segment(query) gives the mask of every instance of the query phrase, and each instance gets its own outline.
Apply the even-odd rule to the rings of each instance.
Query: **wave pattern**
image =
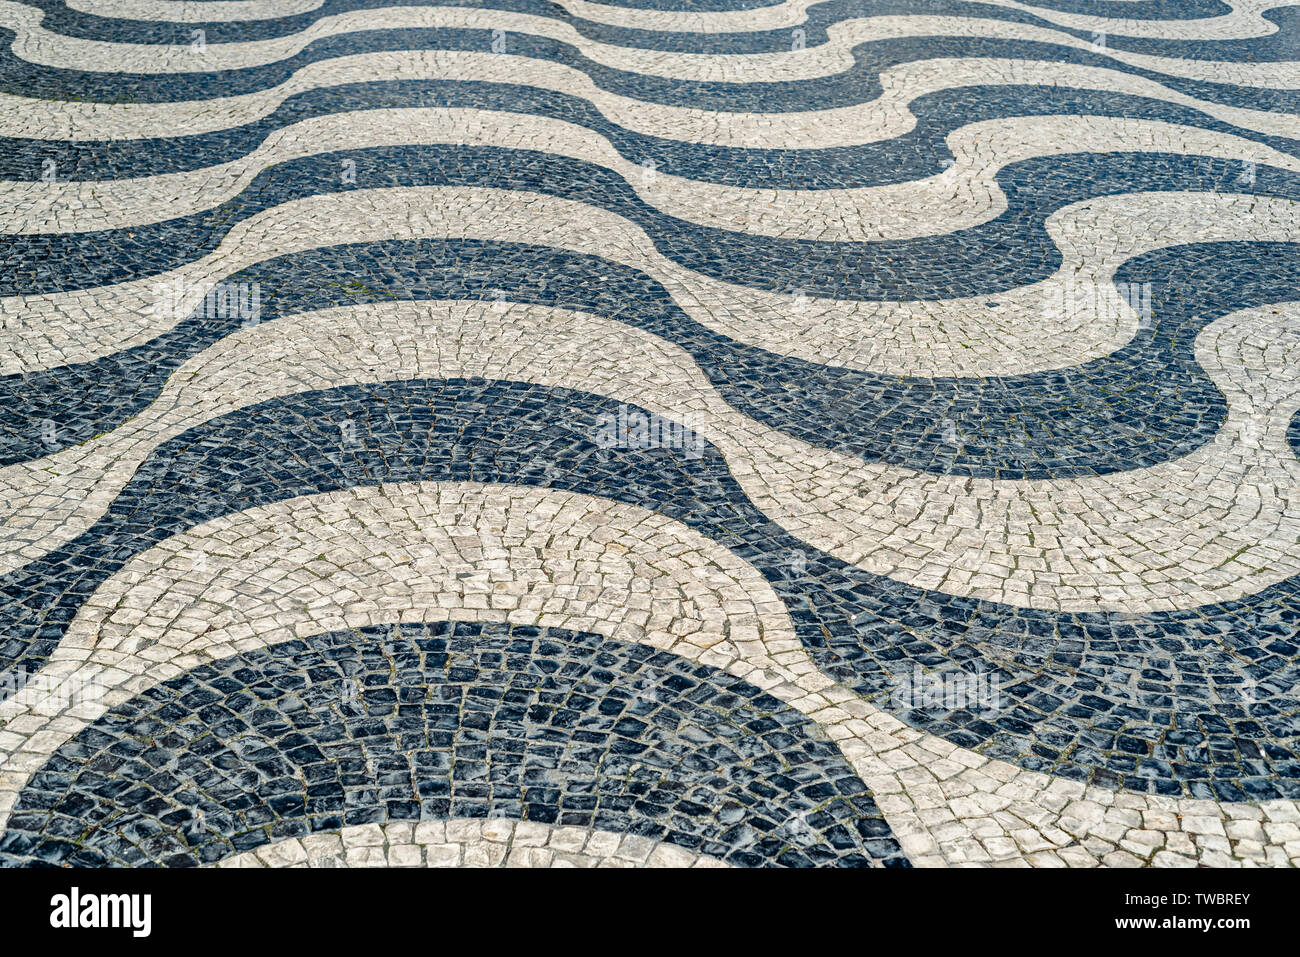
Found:
[[[1206,819],[1289,821],[1300,811],[1300,253],[1300,9],[1262,0],[916,0],[744,3],[715,0],[220,3],[0,1],[0,490],[0,865],[235,866],[329,861],[502,864],[508,833],[537,840],[510,863],[621,861],[689,866],[902,866],[1019,860],[1034,865],[1296,863],[1295,845],[1260,827],[1215,832]]]
[[[808,719],[739,679],[648,649],[573,633],[468,623],[326,634],[237,656],[189,672],[109,712],[50,759],[52,767],[84,766],[66,786],[62,772],[38,773],[20,798],[0,847],[2,858],[77,866],[210,863],[274,840],[375,822],[511,817],[548,824],[596,827],[666,842],[737,864],[870,866],[907,864],[869,793],[833,745],[810,734]],[[175,772],[161,778],[146,771],[151,738],[177,738]],[[126,799],[130,812],[121,815],[122,787],[149,791]],[[85,819],[103,823],[86,834]]]

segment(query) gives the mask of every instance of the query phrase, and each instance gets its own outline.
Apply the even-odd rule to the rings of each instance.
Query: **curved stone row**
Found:
[[[738,343],[702,326],[675,305],[667,289],[644,273],[605,260],[544,247],[454,240],[326,247],[243,270],[224,279],[222,288],[269,291],[256,316],[231,308],[215,311],[206,299],[172,330],[123,352],[87,363],[0,378],[6,413],[0,423],[0,464],[36,459],[114,428],[152,402],[174,369],[202,349],[252,322],[348,302],[412,298],[467,298],[536,303],[595,311],[658,335],[690,352],[724,400],[748,417],[821,448],[926,472],[1005,479],[1070,478],[1148,467],[1185,455],[1212,439],[1227,413],[1222,395],[1197,361],[1191,344],[1206,324],[1230,312],[1291,296],[1300,264],[1293,244],[1237,243],[1173,247],[1128,261],[1115,279],[1123,291],[1062,287],[1047,309],[1104,312],[1103,294],[1116,308],[1143,309],[1143,324],[1132,340],[1108,356],[1073,368],[1002,378],[913,378],[810,363]],[[352,285],[304,286],[298,277],[322,267],[347,273]],[[773,266],[769,260],[754,258],[754,269]],[[404,264],[396,282],[393,261]],[[272,298],[269,290],[293,290]]]
[[[1133,258],[1173,245],[1288,241],[1295,233],[1296,208],[1287,201],[1227,194],[1129,193],[1072,204],[1047,217],[1043,225],[1062,258],[1056,270],[1041,281],[999,293],[996,300],[978,295],[939,300],[857,301],[808,296],[806,290],[760,289],[715,279],[679,265],[659,252],[647,234],[625,218],[576,201],[537,194],[478,188],[402,187],[319,196],[284,204],[237,225],[212,253],[161,276],[70,292],[0,298],[0,370],[6,375],[92,361],[163,335],[202,305],[213,321],[241,311],[238,296],[217,297],[243,288],[222,283],[238,270],[336,243],[342,230],[354,245],[392,240],[463,240],[548,246],[585,254],[598,247],[603,258],[644,272],[671,292],[674,303],[707,330],[778,355],[860,371],[938,378],[1006,377],[1077,365],[1106,356],[1133,340],[1144,318],[1113,285],[1114,274]],[[1135,299],[1146,299],[1140,275]],[[244,289],[248,308],[255,289]]]
[[[887,699],[911,670],[955,669],[999,689],[993,714],[964,700],[956,708],[911,705],[897,712],[917,727],[984,754],[1066,777],[1141,791],[1238,801],[1297,795],[1297,663],[1298,579],[1290,578],[1245,599],[1185,610],[1138,615],[1050,613],[937,594],[868,574],[808,547],[752,506],[713,446],[642,448],[640,440],[600,446],[601,423],[619,422],[619,403],[565,390],[508,382],[414,380],[293,395],[214,420],[163,444],[141,467],[104,517],[83,535],[0,580],[0,621],[8,638],[0,650],[10,667],[38,667],[47,660],[82,604],[125,560],[182,528],[218,515],[298,495],[390,481],[476,481],[570,489],[644,507],[702,531],[762,572],[790,611],[798,637],[823,673],[866,696]]]
[[[792,27],[802,30],[807,48],[825,45],[832,29],[848,20],[905,15],[968,17],[1044,27],[1081,40],[1103,31],[1117,49],[1174,57],[1209,59],[1291,59],[1289,0],[1239,0],[1231,4],[1210,0],[1147,2],[1141,10],[1131,2],[1094,13],[1047,4],[1027,4],[1009,0],[985,0],[979,4],[960,0],[889,0],[866,7],[845,1],[784,3],[749,5],[726,18],[700,10],[694,2],[687,16],[628,15],[628,9],[609,15],[623,5],[564,0],[553,5],[532,0],[491,0],[486,9],[557,19],[571,26],[586,39],[630,47],[682,52],[764,53],[790,50]],[[60,36],[138,44],[190,43],[190,31],[200,27],[211,44],[291,37],[340,14],[417,6],[456,7],[470,5],[456,0],[416,3],[405,0],[333,0],[303,11],[274,11],[282,14],[247,20],[247,13],[204,16],[203,7],[173,10],[153,4],[119,3],[91,12],[80,3],[72,8],[61,0],[22,0],[22,5],[42,11],[41,27]],[[631,9],[654,10],[655,4],[635,4]]]
[[[1057,30],[993,21],[947,17],[898,16],[851,21],[837,27],[833,41],[821,47],[743,57],[669,53],[587,41],[566,25],[540,17],[512,14],[493,17],[489,11],[397,9],[380,30],[362,13],[353,18],[355,33],[339,22],[316,40],[307,35],[268,45],[213,45],[196,57],[188,46],[153,47],[80,41],[41,31],[27,9],[11,3],[0,20],[0,35],[13,36],[0,59],[4,69],[0,92],[116,102],[128,88],[133,102],[169,102],[252,93],[279,84],[309,64],[358,53],[403,50],[479,51],[567,64],[577,68],[603,89],[651,101],[738,112],[775,110],[777,102],[796,110],[823,109],[863,102],[880,94],[880,72],[899,63],[944,57],[990,57],[1033,59],[1109,68],[1160,81],[1180,93],[1223,104],[1294,113],[1297,94],[1290,61],[1221,61],[1165,57],[1096,47],[1094,41],[1066,36]],[[510,33],[506,51],[501,49],[502,26]]]
[[[906,861],[864,785],[833,745],[813,735],[808,720],[742,680],[650,649],[562,631],[465,623],[361,630],[308,637],[199,667],[112,710],[58,751],[21,794],[0,843],[0,861],[82,866],[209,863],[277,840],[363,824],[502,816],[568,827],[594,827],[666,842],[741,865],[906,866]]]
[[[399,187],[479,188],[534,192],[582,203],[621,216],[647,233],[664,257],[712,278],[762,289],[802,290],[806,295],[850,300],[935,299],[994,294],[1047,278],[1061,261],[1047,231],[1046,218],[1069,205],[1099,197],[1159,191],[1228,192],[1294,203],[1300,192],[1300,174],[1265,165],[1255,166],[1253,182],[1242,181],[1242,162],[1236,159],[1152,152],[1032,157],[1000,168],[993,177],[1005,196],[1005,208],[997,215],[951,233],[918,224],[921,235],[864,240],[789,238],[694,223],[670,214],[669,196],[641,195],[623,174],[601,165],[537,149],[435,144],[340,151],[289,160],[259,173],[238,195],[213,208],[167,220],[86,232],[25,233],[0,236],[0,260],[5,267],[0,296],[65,292],[161,276],[212,253],[234,229],[279,206],[320,195]],[[976,256],[982,263],[979,273],[960,272],[953,264]],[[349,160],[362,177],[342,176]],[[782,213],[777,212],[766,227],[776,232]]]
[[[500,818],[388,823],[345,827],[336,833],[320,832],[301,838],[286,838],[260,848],[223,858],[216,866],[224,868],[454,867],[603,868],[726,868],[726,863],[675,845],[629,834],[576,827],[564,827]]]
[[[792,705],[821,725],[869,787],[913,865],[1073,866],[1280,863],[1300,859],[1295,801],[1274,800],[1253,804],[1121,793],[1011,767],[909,728],[817,673],[793,635],[788,615],[754,568],[672,520],[597,498],[536,488],[438,483],[417,486],[390,484],[284,501],[205,523],[135,557],[102,586],[36,684],[0,704],[0,739],[7,753],[0,765],[0,832],[25,784],[55,751],[106,709],[204,662],[324,630],[443,620],[488,621],[594,631],[612,639],[631,640],[724,669]],[[351,833],[343,863],[410,865],[419,854],[406,825],[370,825],[277,842],[242,856],[277,864],[330,853]],[[426,864],[477,866],[500,858],[507,819],[483,835],[469,822],[421,825],[416,845],[445,838],[452,846],[424,847]],[[572,863],[573,835],[535,850],[543,827],[529,823],[517,857],[536,865]],[[643,858],[647,842],[632,837],[605,865]],[[593,834],[597,848],[608,849],[607,831]]]
[[[797,538],[869,572],[941,592],[1028,607],[1139,612],[1193,607],[1248,595],[1300,571],[1300,559],[1277,546],[1300,534],[1300,466],[1284,438],[1300,396],[1300,303],[1276,304],[1230,313],[1205,328],[1195,339],[1196,358],[1225,396],[1228,416],[1213,442],[1160,466],[1054,482],[970,481],[877,464],[814,448],[742,415],[726,404],[687,353],[648,332],[590,312],[505,301],[380,299],[289,316],[235,332],[177,367],[155,401],[115,431],[39,459],[0,469],[0,525],[5,529],[0,574],[74,539],[102,516],[150,453],[167,440],[222,414],[296,392],[407,378],[490,377],[584,391],[645,408],[667,421],[688,421],[697,438],[715,444],[751,502]]]
[[[805,152],[879,142],[908,134],[918,121],[909,105],[918,98],[964,88],[1020,86],[1029,107],[1047,91],[1061,97],[1075,96],[1075,89],[1133,96],[1188,109],[1191,117],[1208,116],[1236,128],[1271,135],[1279,149],[1296,140],[1300,122],[1295,116],[1246,107],[1227,106],[1180,93],[1156,81],[1102,67],[1026,59],[973,56],[905,61],[880,71],[880,95],[871,100],[820,110],[788,110],[783,102],[763,104],[768,109],[741,114],[640,100],[603,90],[579,69],[556,62],[468,51],[443,51],[435,57],[420,49],[380,53],[362,53],[309,64],[275,86],[248,94],[175,102],[147,103],[98,103],[39,99],[0,93],[7,110],[0,114],[0,132],[11,139],[4,144],[30,162],[31,139],[54,151],[65,141],[130,140],[186,137],[192,148],[204,144],[199,135],[242,127],[269,116],[301,95],[342,87],[388,92],[398,104],[411,84],[454,80],[460,88],[482,90],[490,82],[582,97],[618,127],[662,140],[744,149],[794,149]],[[29,162],[2,167],[10,178],[23,179],[30,175]],[[1089,101],[1063,100],[1086,113]],[[85,168],[72,178],[95,178],[95,170]],[[59,154],[46,153],[60,171]],[[1106,110],[1118,109],[1117,101],[1109,101]],[[1165,119],[1177,120],[1185,114],[1168,114]],[[184,159],[172,157],[173,168]]]
[[[971,83],[922,94],[901,104],[895,130],[860,129],[861,144],[820,148],[807,140],[830,118],[816,113],[751,116],[755,131],[739,146],[694,143],[690,129],[672,137],[654,136],[606,117],[592,100],[573,92],[478,80],[380,81],[333,86],[292,96],[258,122],[202,134],[135,140],[54,140],[11,137],[1,141],[0,172],[5,178],[3,198],[14,207],[0,222],[4,232],[49,232],[51,223],[65,223],[69,232],[102,227],[95,215],[126,217],[131,224],[167,219],[156,196],[143,195],[132,209],[112,210],[118,201],[103,191],[135,186],[110,180],[158,178],[138,186],[145,194],[175,188],[187,203],[217,204],[213,190],[237,190],[259,169],[304,155],[328,152],[341,135],[351,133],[356,141],[340,144],[349,149],[434,142],[508,145],[507,131],[491,127],[501,117],[468,114],[486,128],[442,133],[431,117],[446,123],[456,117],[432,110],[509,112],[524,138],[562,153],[566,138],[531,133],[526,116],[542,131],[563,124],[589,129],[599,165],[618,168],[612,153],[636,168],[635,180],[659,187],[681,179],[751,190],[835,191],[847,207],[864,204],[854,193],[872,188],[915,184],[947,174],[952,192],[969,192],[963,178],[987,169],[977,183],[997,190],[992,176],[1001,168],[1030,157],[1085,152],[1181,152],[1287,169],[1294,164],[1300,141],[1226,123],[1201,110],[1161,99],[1090,89],[1046,88],[1014,80],[1022,64],[1008,63],[1004,87]],[[638,106],[632,119],[643,126],[668,127],[676,109]],[[797,204],[815,198],[777,195],[776,202],[788,210],[787,230],[798,227]],[[899,225],[882,224],[879,238],[905,234]],[[393,128],[388,137],[376,144],[372,123]],[[967,218],[958,214],[944,232],[960,228]],[[684,219],[700,222],[694,215],[674,207]],[[764,232],[759,224],[749,224],[743,231]],[[173,112],[179,120],[192,104]]]

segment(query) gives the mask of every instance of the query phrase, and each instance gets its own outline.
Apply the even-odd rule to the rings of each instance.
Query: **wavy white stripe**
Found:
[[[610,93],[597,87],[584,72],[562,64],[509,55],[448,51],[408,51],[347,56],[305,66],[282,84],[248,95],[158,104],[104,104],[40,100],[0,94],[0,135],[57,140],[132,139],[195,135],[252,123],[272,113],[286,99],[301,92],[353,83],[408,80],[482,81],[522,84],[585,98],[607,119],[633,132],[688,142],[742,148],[817,149],[885,141],[905,134],[917,125],[910,102],[928,93],[967,86],[1037,85],[1095,90],[1161,99],[1194,109],[1214,119],[1270,135],[1300,138],[1300,116],[1221,105],[1193,98],[1147,79],[1102,68],[1017,59],[943,58],[903,63],[881,73],[882,95],[863,103],[834,109],[783,113],[735,113],[662,105]]]
[[[547,18],[509,12],[460,8],[396,8],[353,12],[323,18],[305,30],[290,37],[204,45],[200,51],[188,45],[161,46],[86,40],[52,33],[38,26],[41,12],[6,0],[0,0],[0,24],[18,33],[11,49],[16,56],[38,65],[61,68],[71,64],[84,71],[166,74],[239,69],[271,64],[293,56],[316,39],[369,29],[415,29],[425,27],[496,29],[506,31],[506,53],[511,32],[550,37],[573,45],[594,62],[621,71],[693,81],[745,83],[812,79],[841,73],[853,65],[852,47],[871,40],[936,36],[989,37],[1050,42],[1078,49],[1093,49],[1087,41],[1048,29],[1004,22],[948,17],[886,17],[846,20],[828,28],[828,43],[800,50],[759,54],[686,54],[625,47],[588,40],[570,26]],[[1300,70],[1295,62],[1228,62],[1165,57],[1106,49],[1102,53],[1117,61],[1174,76],[1219,83],[1289,89],[1300,88]]]
[[[1228,420],[1216,441],[1160,466],[1083,479],[1004,481],[933,475],[821,450],[745,417],[723,401],[691,359],[676,346],[616,322],[581,313],[515,304],[499,314],[496,304],[386,302],[324,310],[243,330],[193,358],[172,375],[160,399],[124,426],[82,446],[2,470],[8,569],[83,532],[110,504],[151,450],[169,437],[226,412],[291,392],[397,379],[477,376],[532,382],[609,396],[690,425],[720,450],[746,495],[773,520],[814,546],[869,571],[922,587],[1029,607],[1139,611],[1200,605],[1245,596],[1300,570],[1300,465],[1285,440],[1286,427],[1300,400],[1300,304],[1248,309],[1213,322],[1197,340],[1197,358],[1229,400]]]
[[[98,589],[81,610],[44,673],[74,675],[110,689],[101,699],[72,706],[40,695],[18,695],[1,704],[0,829],[24,780],[60,742],[127,697],[201,663],[304,635],[399,622],[454,620],[499,621],[580,630],[659,648],[730,671],[797,701],[832,683],[816,671],[794,634],[783,605],[765,580],[748,564],[697,532],[643,509],[575,493],[468,483],[388,483],[291,500],[226,516],[169,539],[132,560]],[[20,716],[68,712],[42,735]]]
[[[353,626],[445,619],[534,622],[571,621],[615,638],[616,623],[667,621],[666,633],[649,630],[638,640],[735,673],[802,711],[823,726],[874,794],[906,853],[921,866],[999,861],[1045,866],[1095,864],[1097,839],[1113,844],[1156,832],[1168,858],[1153,862],[1177,866],[1219,852],[1203,833],[1194,839],[1179,829],[1182,815],[1295,821],[1295,802],[1274,801],[1259,806],[1119,795],[995,762],[903,725],[817,673],[793,638],[787,613],[757,572],[710,541],[661,516],[587,496],[499,486],[406,483],[310,496],[219,519],[168,540],[138,557],[100,587],[43,672],[49,694],[27,691],[0,704],[0,830],[24,785],[58,748],[114,705],[192,666],[287,638]],[[708,648],[679,634],[708,633],[699,610],[715,605],[713,633],[732,637]],[[1286,849],[1260,831],[1259,856],[1286,864]],[[538,570],[559,569],[574,585],[542,583]],[[61,680],[83,692],[75,702],[60,700]],[[514,603],[503,596],[513,581],[525,597]],[[653,596],[662,591],[675,611],[655,606]]]
[[[211,2],[189,3],[184,0],[64,0],[69,9],[95,16],[120,20],[159,21],[179,23],[202,22],[208,23],[253,21],[284,18],[311,12],[322,7],[324,0],[215,0]]]
[[[403,822],[348,826],[335,831],[317,831],[305,837],[281,839],[247,852],[232,855],[211,866],[223,868],[306,867],[489,867],[568,868],[615,867],[728,868],[725,862],[675,845],[602,829],[550,825],[501,817],[493,818],[455,818],[445,821]]]
[[[91,360],[148,340],[169,329],[201,302],[212,284],[249,265],[278,256],[346,241],[355,243],[404,238],[463,238],[547,245],[600,256],[646,272],[662,283],[688,316],[714,330],[759,347],[813,361],[897,374],[974,376],[1018,373],[1071,366],[1112,351],[1133,337],[1139,316],[1114,293],[1110,280],[1120,263],[1145,251],[1183,243],[1300,239],[1300,207],[1286,200],[1252,196],[1176,192],[1120,194],[1069,205],[1046,219],[1046,229],[1062,254],[1062,265],[1052,277],[1005,292],[937,301],[848,302],[752,289],[708,277],[665,258],[641,229],[620,216],[578,202],[520,191],[479,188],[410,187],[359,191],[315,197],[283,204],[234,225],[216,251],[169,272],[125,283],[73,291],[0,298],[0,375]],[[1112,308],[1072,312],[1059,308],[1063,291],[1088,282],[1108,292]]]
[[[1277,32],[1277,25],[1261,16],[1264,11],[1297,5],[1300,0],[1232,0],[1230,13],[1214,17],[1181,19],[1130,19],[1071,13],[1011,0],[990,0],[995,5],[1030,13],[1041,19],[1062,27],[1126,37],[1180,40],[1232,40],[1267,36]]]
[[[690,33],[748,32],[793,27],[805,22],[807,8],[825,0],[796,0],[756,10],[703,12],[641,9],[575,0],[552,0],[555,4],[572,16],[593,22],[635,29]],[[280,0],[232,0],[226,3],[210,2],[186,6],[176,0],[69,0],[68,5],[77,10],[102,16],[130,19],[181,22],[255,20],[279,18],[290,14],[280,12]],[[309,5],[302,12],[321,8],[324,0],[296,0]],[[232,7],[231,13],[217,12],[205,16],[207,8]]]
[[[1112,35],[1166,39],[1219,40],[1252,38],[1276,33],[1276,25],[1260,16],[1263,11],[1295,5],[1298,0],[1234,0],[1227,15],[1192,19],[1135,19],[1076,14],[1009,0],[983,0],[988,4],[1022,11],[1062,27],[1108,33]],[[588,20],[639,29],[707,33],[742,32],[777,29],[806,22],[807,9],[823,0],[797,0],[751,10],[706,12],[641,10],[573,0],[556,0],[570,15]],[[294,0],[273,4],[267,0],[253,0],[186,5],[166,0],[69,0],[68,7],[95,15],[125,19],[183,22],[276,19],[320,8],[323,0]]]
[[[579,125],[533,115],[468,109],[404,109],[365,111],[310,119],[273,134],[261,148],[235,161],[188,172],[122,180],[57,183],[0,181],[0,233],[63,233],[124,228],[190,215],[213,208],[242,192],[266,166],[320,153],[403,145],[464,145],[541,151],[599,165],[621,176],[642,200],[673,217],[709,227],[780,238],[856,242],[905,239],[950,233],[989,221],[1007,210],[1007,198],[995,178],[1005,166],[1031,158],[1080,153],[1160,152],[1197,155],[1277,167],[1300,173],[1300,160],[1244,138],[1161,122],[1080,116],[1055,116],[986,121],[960,128],[947,138],[956,161],[947,171],[921,179],[875,187],[808,190],[733,187],[676,176],[671,168],[642,167],[620,154],[606,138]]]

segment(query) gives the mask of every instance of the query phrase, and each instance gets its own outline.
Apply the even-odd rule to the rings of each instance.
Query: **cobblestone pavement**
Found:
[[[1289,866],[1300,862],[1300,45],[1300,0],[623,0],[29,0],[0,3],[0,865],[571,867],[878,866]]]

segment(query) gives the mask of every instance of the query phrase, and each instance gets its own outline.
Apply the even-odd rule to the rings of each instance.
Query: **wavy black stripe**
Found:
[[[907,722],[968,748],[1033,769],[1108,786],[1236,801],[1300,796],[1300,699],[1300,579],[1287,579],[1249,598],[1186,610],[1139,615],[1052,613],[930,592],[858,570],[791,536],[750,503],[715,449],[706,446],[699,458],[682,458],[669,449],[600,449],[596,443],[602,417],[618,413],[614,400],[531,384],[476,380],[414,380],[293,395],[239,411],[192,429],[155,450],[99,522],[81,536],[0,580],[1,664],[18,669],[39,667],[55,648],[78,609],[104,580],[134,555],[195,524],[224,514],[311,493],[403,481],[466,481],[550,487],[601,496],[653,510],[711,537],[764,574],[788,609],[800,640],[823,671],[887,705],[896,678],[917,667],[987,674],[998,683],[1005,703],[995,714],[914,709],[900,713]],[[339,422],[352,421],[356,441],[341,446]],[[1249,699],[1239,693],[1248,681],[1257,689]]]
[[[1021,85],[960,87],[922,95],[909,104],[918,121],[911,131],[885,141],[824,149],[753,149],[706,145],[638,133],[610,121],[586,98],[524,85],[470,81],[409,81],[350,84],[307,91],[289,98],[272,113],[254,123],[195,135],[141,139],[56,141],[0,136],[0,179],[36,182],[46,173],[46,161],[53,161],[60,181],[96,181],[131,178],[198,169],[235,160],[254,151],[274,131],[313,118],[375,109],[440,107],[505,111],[540,116],[581,125],[608,139],[618,152],[634,164],[653,162],[657,169],[691,179],[752,188],[811,189],[866,187],[897,183],[936,175],[953,156],[945,140],[953,131],[974,123],[1017,117],[1070,115],[1118,117],[1165,122],[1242,137],[1292,155],[1300,155],[1300,140],[1265,134],[1220,121],[1196,109],[1153,98],[1082,89]]]
[[[539,0],[329,0],[317,10],[281,18],[239,22],[192,22],[140,21],[87,14],[69,9],[61,0],[19,0],[46,13],[41,25],[54,33],[77,38],[141,44],[189,44],[193,30],[203,29],[207,43],[243,42],[296,35],[323,18],[348,12],[403,7],[469,7],[545,17],[570,25],[585,38],[613,45],[687,53],[752,53],[790,50],[793,26],[767,30],[707,34],[622,27],[574,16],[558,4]],[[806,44],[812,48],[826,43],[828,28],[847,19],[889,16],[957,17],[993,20],[1034,26],[1091,41],[1092,32],[1063,26],[1029,12],[964,0],[874,0],[869,6],[858,0],[832,0],[811,6],[798,27],[804,31]],[[1107,35],[1107,45],[1113,49],[1170,57],[1251,62],[1296,59],[1295,12],[1281,8],[1263,13],[1264,18],[1279,25],[1278,33],[1238,40],[1188,40]],[[1217,0],[1154,0],[1142,3],[1109,3],[1107,12],[1072,9],[1064,12],[1121,19],[1180,20],[1225,16],[1231,8]],[[1054,8],[1037,3],[1045,12]]]
[[[291,160],[263,170],[239,195],[212,209],[174,220],[92,232],[10,235],[0,238],[0,295],[36,294],[102,286],[159,275],[212,252],[235,223],[295,199],[367,188],[407,186],[480,187],[535,192],[578,201],[619,214],[646,231],[661,254],[700,273],[736,284],[848,300],[920,300],[991,294],[1044,279],[1058,268],[1061,257],[1044,224],[1057,209],[1089,198],[1152,190],[1225,191],[1291,199],[1300,198],[1300,175],[1270,167],[1259,166],[1253,183],[1242,183],[1240,162],[1172,154],[1077,154],[1029,159],[1003,167],[995,177],[1006,195],[1007,209],[995,218],[961,231],[907,239],[858,242],[783,239],[698,225],[666,215],[642,199],[621,175],[601,166],[539,151],[439,145],[342,151]],[[356,183],[343,183],[339,172],[346,158],[356,162]]]
[[[1300,112],[1300,92],[1197,81],[1123,64],[1099,53],[1050,43],[970,37],[906,38],[864,42],[853,47],[854,65],[844,72],[814,79],[752,83],[688,81],[617,70],[592,61],[571,44],[524,33],[509,34],[507,53],[566,64],[584,72],[602,89],[645,101],[732,112],[784,112],[834,108],[866,102],[880,95],[879,72],[897,64],[945,57],[982,57],[1038,60],[1094,66],[1152,79],[1169,88],[1203,100],[1254,109],[1288,113]],[[19,59],[10,50],[14,31],[0,28],[0,92],[30,97],[124,103],[169,102],[238,95],[269,89],[310,63],[368,52],[434,49],[491,52],[493,37],[491,30],[447,29],[374,30],[318,39],[294,56],[267,65],[227,71],[159,74],[108,73],[42,66]]]
[[[635,834],[746,866],[909,866],[865,784],[812,721],[745,681],[668,653],[583,633],[493,624],[441,624],[369,628],[302,638],[202,665],[117,706],[62,746],[21,791],[0,844],[0,865],[185,866],[211,862],[276,840],[355,825],[436,819],[502,817]]]
[[[395,299],[505,299],[590,312],[641,328],[685,348],[726,401],[744,414],[814,445],[921,471],[998,478],[1063,478],[1148,467],[1187,453],[1214,437],[1227,412],[1222,395],[1195,359],[1194,340],[1207,323],[1236,310],[1292,297],[1300,274],[1295,244],[1198,244],[1158,250],[1127,262],[1115,278],[1123,287],[1159,276],[1152,289],[1152,321],[1117,352],[1075,367],[1025,375],[982,378],[910,378],[821,365],[748,346],[705,328],[681,311],[661,285],[642,272],[604,259],[544,247],[470,240],[425,240],[334,246],[272,260],[233,275],[229,282],[254,284],[266,291],[259,321],[335,306]],[[241,326],[240,316],[215,317],[201,309],[177,327],[141,345],[92,362],[0,378],[0,463],[37,459],[111,430],[146,407],[182,362]],[[313,280],[312,276],[348,276],[347,284]]]

